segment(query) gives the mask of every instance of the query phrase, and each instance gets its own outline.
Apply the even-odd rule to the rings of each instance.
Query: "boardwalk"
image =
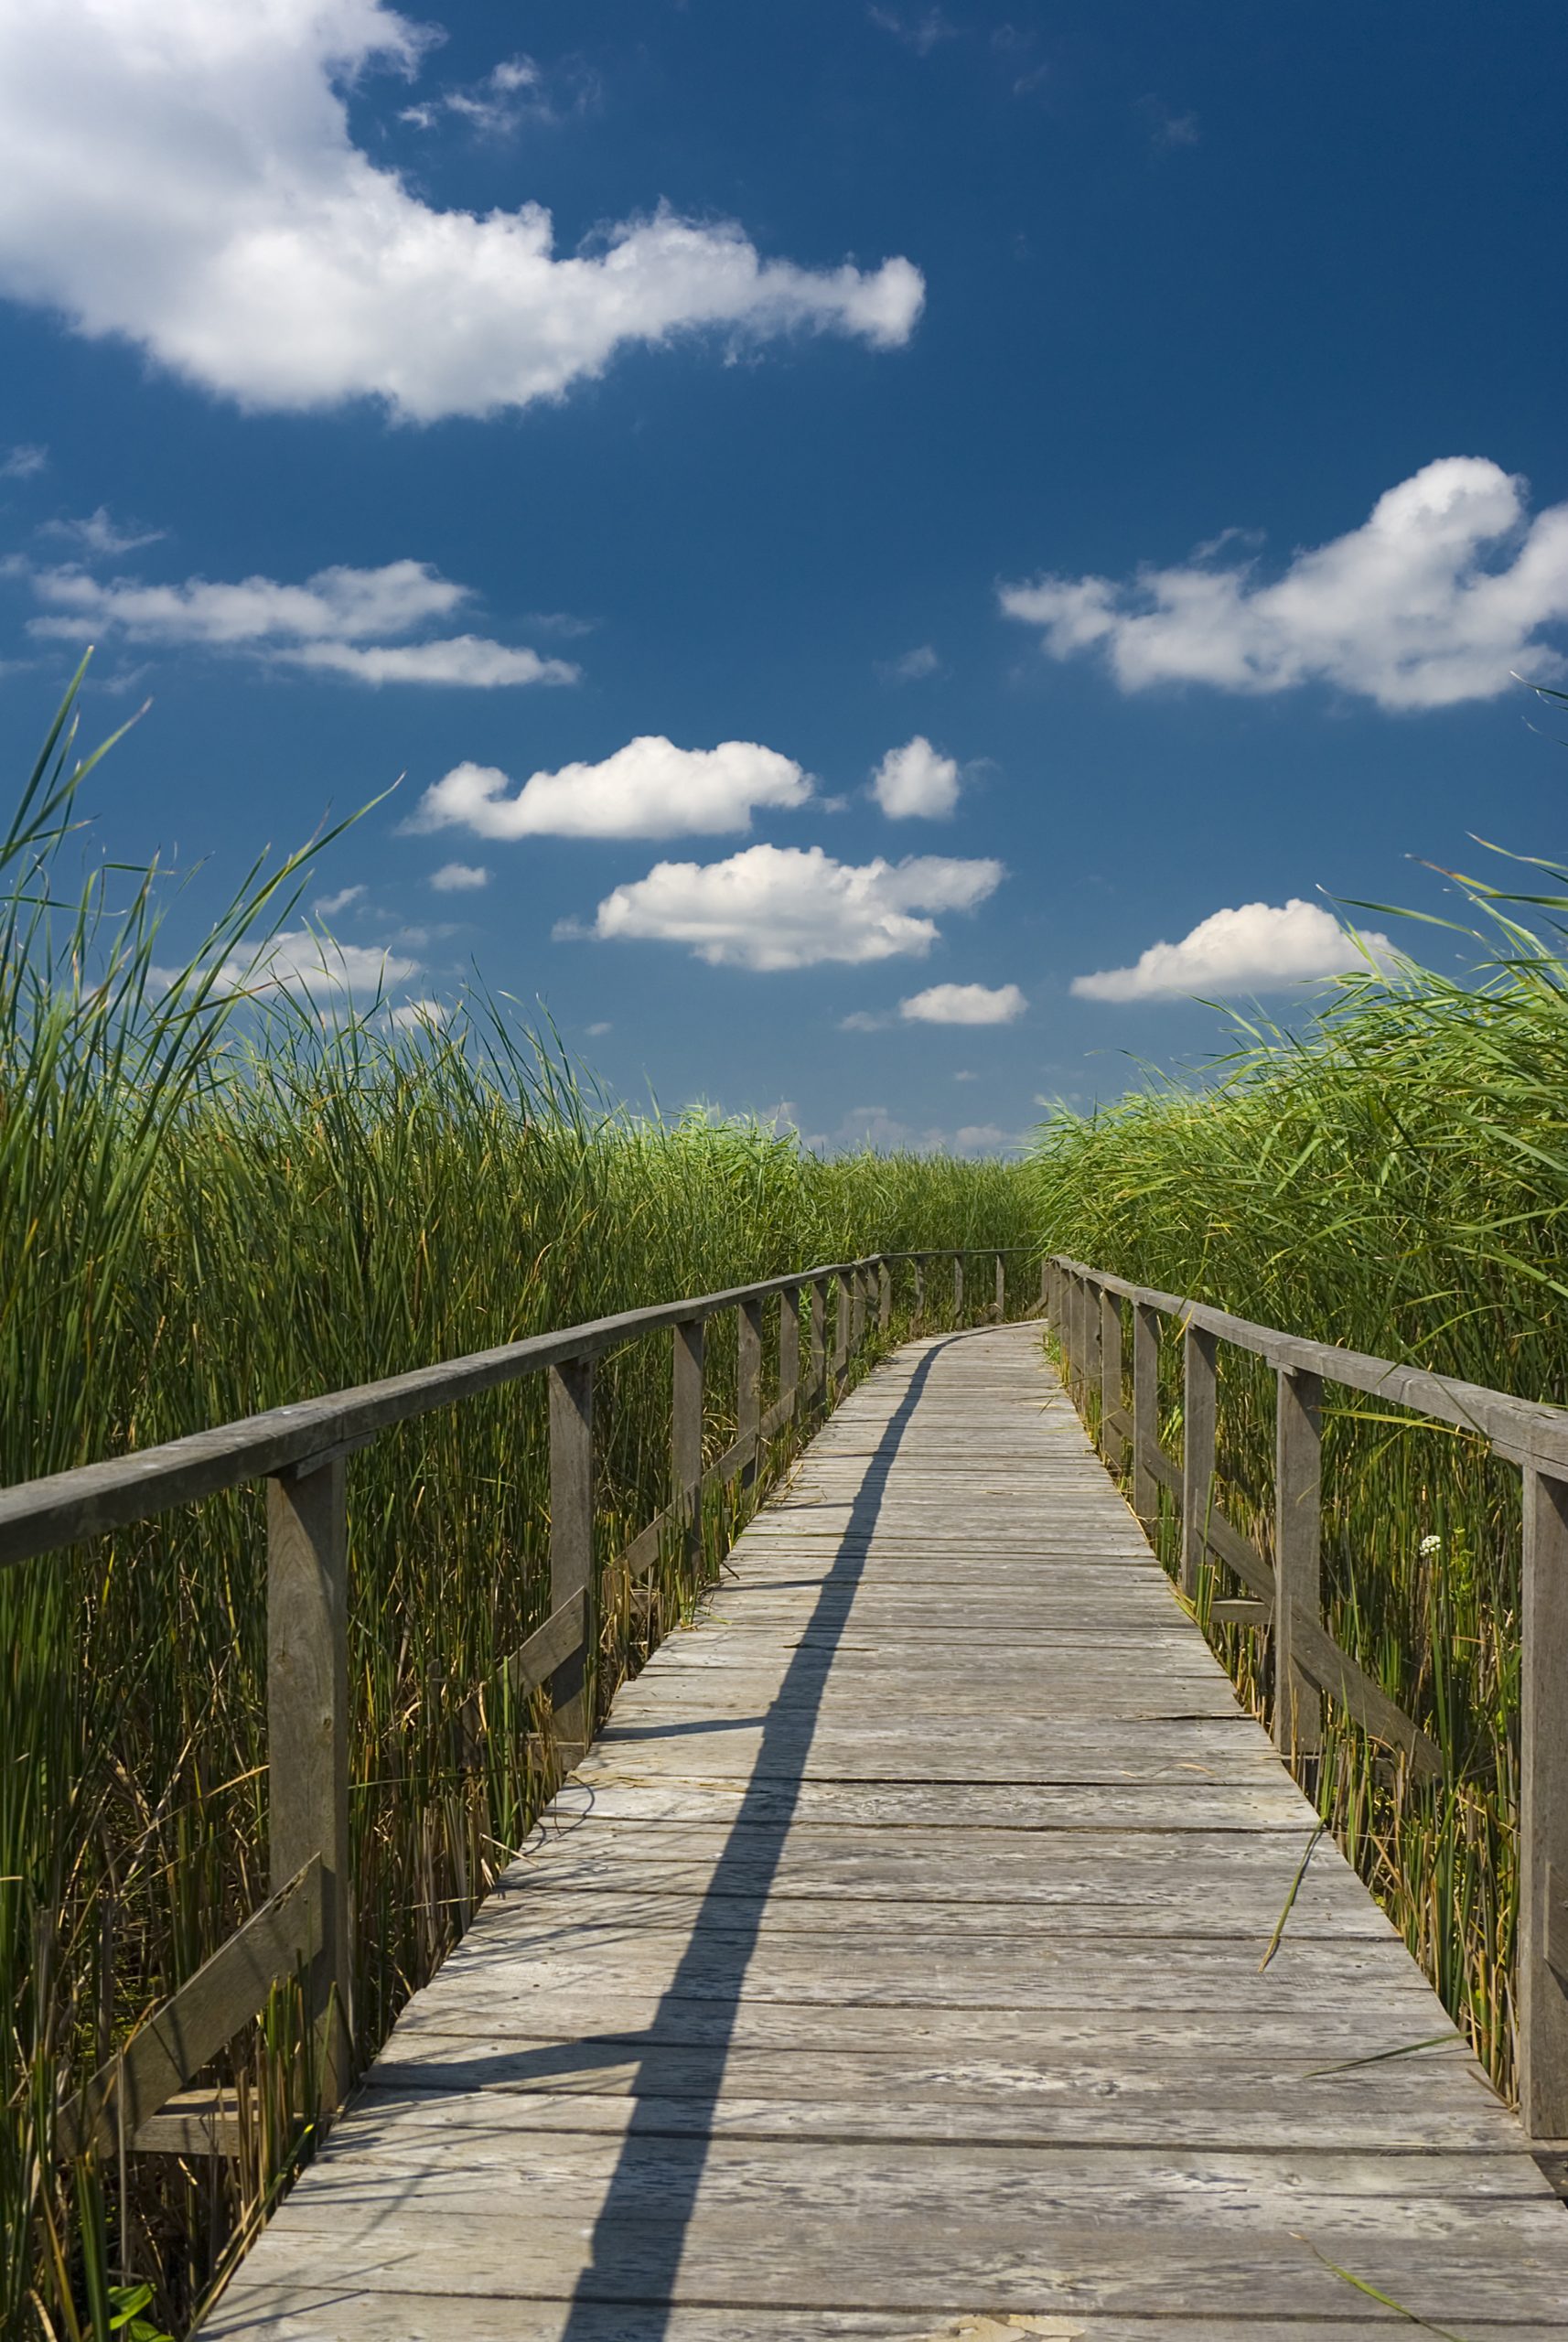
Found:
[[[1041,1359],[1037,1329],[1023,1326],[908,1344],[831,1419],[785,1492],[748,1529],[703,1619],[658,1653],[461,1947],[407,2012],[352,2109],[242,2268],[204,2334],[360,2342],[806,2342],[806,2337],[1002,2342],[1022,2334],[1106,2342],[1337,2342],[1415,2331],[1352,2278],[1466,2342],[1541,2342],[1568,2331],[1568,2218],[1391,1929],[1327,1841],[1314,1854],[1273,1961],[1262,1962],[1312,1832],[1312,1814],[1178,1604]]]

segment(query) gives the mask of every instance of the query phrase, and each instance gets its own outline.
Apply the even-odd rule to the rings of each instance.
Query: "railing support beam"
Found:
[[[348,1550],[345,1462],[340,1456],[296,1477],[278,1476],[268,1482],[267,1534],[269,1855],[274,1894],[282,1892],[315,1856],[322,1862],[322,1947],[312,1967],[309,1987],[321,2064],[323,2106],[329,2111],[340,2103],[350,2080],[353,2025],[349,1812],[349,1712],[348,1651]]]
[[[1160,1340],[1160,1314],[1147,1304],[1134,1304],[1133,1314],[1133,1507],[1152,1542],[1157,1531],[1159,1512],[1159,1481],[1154,1466],[1159,1452],[1159,1417],[1158,1381]]]
[[[1213,1334],[1188,1323],[1184,1333],[1183,1498],[1180,1587],[1190,1601],[1197,1598],[1200,1566],[1205,1552],[1216,1456],[1217,1423],[1217,1339]]]
[[[1275,1604],[1273,1645],[1275,1677],[1273,1738],[1283,1756],[1316,1756],[1322,1742],[1322,1695],[1295,1660],[1294,1619],[1299,1613],[1316,1623],[1321,1617],[1321,1379],[1314,1373],[1281,1369],[1276,1377]]]
[[[551,1531],[550,1546],[553,1612],[580,1595],[584,1601],[585,1627],[583,1643],[554,1671],[550,1691],[559,1769],[564,1775],[584,1758],[591,1734],[587,1701],[587,1658],[596,1636],[594,1599],[593,1360],[580,1359],[549,1370]]]
[[[1520,1827],[1520,1882],[1517,1980],[1521,2121],[1532,2140],[1568,2140],[1568,1481],[1526,1466],[1523,1476],[1523,1569]]]
[[[1101,1447],[1108,1468],[1119,1473],[1124,1461],[1126,1442],[1116,1418],[1122,1405],[1122,1327],[1120,1298],[1107,1288],[1101,1288],[1100,1310],[1101,1391]]]

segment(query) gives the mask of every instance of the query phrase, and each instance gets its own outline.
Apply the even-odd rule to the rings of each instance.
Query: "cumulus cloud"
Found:
[[[488,839],[510,840],[531,835],[648,837],[746,831],[755,808],[794,809],[811,799],[812,782],[798,764],[781,753],[751,742],[725,741],[712,749],[682,749],[661,736],[638,736],[598,764],[573,763],[553,772],[535,772],[514,795],[509,776],[495,768],[461,763],[426,790],[407,827],[415,832],[458,826]]]
[[[940,754],[924,736],[917,736],[902,747],[889,751],[876,767],[872,780],[873,792],[884,813],[892,818],[944,818],[953,813],[959,796],[959,768],[954,759]]]
[[[708,963],[778,971],[832,962],[865,963],[899,955],[924,956],[940,934],[931,913],[972,908],[991,894],[1005,874],[998,862],[918,856],[892,865],[879,857],[865,865],[843,865],[817,847],[802,849],[757,844],[714,865],[660,862],[641,880],[618,887],[599,904],[592,933],[602,939],[650,939],[685,943]]]
[[[363,899],[367,893],[367,886],[362,883],[349,885],[319,898],[312,905],[316,916],[329,918],[339,913]]]
[[[198,0],[52,0],[0,11],[0,291],[61,314],[81,334],[124,337],[183,378],[252,409],[302,410],[371,396],[406,420],[480,414],[553,397],[605,369],[618,350],[703,328],[754,338],[800,329],[845,333],[884,349],[907,340],[923,303],[922,279],[908,260],[816,270],[761,255],[735,223],[688,220],[662,208],[609,227],[582,251],[558,257],[550,213],[535,202],[483,215],[435,209],[352,142],[343,92],[377,69],[413,80],[431,36],[380,0],[249,0],[245,6],[199,5]],[[477,104],[516,96],[493,88]]]
[[[445,1004],[432,998],[420,998],[393,1007],[389,1013],[389,1024],[396,1030],[422,1029],[434,1032],[438,1031],[449,1022],[451,1012]]]
[[[580,671],[570,663],[468,634],[390,643],[379,638],[411,634],[446,618],[473,597],[468,587],[445,577],[425,563],[406,559],[369,569],[333,565],[296,586],[256,575],[232,583],[193,577],[176,584],[150,585],[132,577],[98,578],[80,564],[22,571],[44,612],[27,623],[36,638],[86,640],[115,634],[134,643],[261,653],[273,660],[337,672],[363,682],[493,686],[575,682]]]
[[[935,985],[900,1002],[899,1014],[904,1020],[940,1025],[972,1026],[1006,1024],[1015,1020],[1027,1006],[1026,996],[1015,983],[993,988],[978,983],[949,983]]]
[[[1321,906],[1293,897],[1282,908],[1257,902],[1212,913],[1177,943],[1158,942],[1145,950],[1132,966],[1079,976],[1070,985],[1075,996],[1100,1001],[1122,1002],[1195,995],[1208,997],[1276,990],[1354,971],[1368,973],[1398,957],[1389,937],[1373,930],[1354,938]]]
[[[1051,576],[1000,588],[1005,614],[1041,628],[1044,650],[1060,661],[1086,651],[1102,655],[1123,691],[1191,681],[1238,693],[1269,693],[1321,680],[1394,711],[1436,707],[1500,693],[1516,670],[1537,680],[1561,671],[1562,660],[1539,636],[1568,617],[1568,504],[1528,517],[1527,483],[1481,457],[1440,458],[1380,497],[1365,524],[1317,548],[1297,552],[1281,576],[1265,583],[1255,563],[1199,559],[1171,568],[1144,567],[1126,584],[1095,576]]]
[[[429,884],[434,890],[446,893],[479,890],[487,886],[490,880],[490,872],[484,866],[468,865],[454,861],[439,867],[430,875]]]

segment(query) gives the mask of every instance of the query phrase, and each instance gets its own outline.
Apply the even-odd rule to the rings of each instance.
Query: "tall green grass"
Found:
[[[1302,1334],[1421,1365],[1540,1401],[1568,1402],[1568,971],[1558,921],[1568,909],[1568,875],[1542,865],[1531,897],[1467,880],[1477,966],[1463,983],[1416,967],[1346,982],[1304,1034],[1238,1024],[1235,1050],[1203,1085],[1155,1084],[1083,1119],[1061,1114],[1042,1131],[1029,1167],[1037,1226],[1049,1246],[1133,1279]],[[1327,1748],[1307,1785],[1505,2091],[1516,2062],[1510,1972],[1515,1939],[1520,1534],[1519,1476],[1476,1443],[1328,1384],[1325,1391],[1325,1595],[1331,1631],[1444,1747],[1446,1780],[1423,1789],[1332,1709]],[[1219,1502],[1269,1545],[1274,1405],[1265,1369],[1222,1345]],[[1219,1626],[1212,1633],[1257,1712],[1268,1714],[1274,1696],[1265,1638]],[[1179,1452],[1179,1369],[1175,1338],[1163,1344],[1163,1435]],[[1167,1498],[1163,1550],[1175,1561]]]
[[[157,874],[81,870],[74,828],[84,771],[62,719],[0,852],[0,1480],[9,1484],[315,1393],[627,1307],[874,1251],[1028,1241],[1022,1175],[1002,1165],[896,1156],[821,1160],[754,1123],[632,1119],[585,1092],[561,1056],[480,1000],[444,1028],[396,1033],[380,1010],[323,1020],[306,1001],[232,982],[293,907],[303,861],[260,869],[170,980]],[[54,2110],[266,1895],[263,1490],[248,1488],[0,1576],[1,2327],[6,2337],[107,2336],[116,2282],[154,2285],[148,2314],[177,2326],[308,2142],[308,2100],[288,1994],[226,2068],[253,2119],[240,2165],[133,2156],[63,2171],[52,2148]],[[548,1608],[544,1391],[531,1380],[393,1433],[349,1462],[358,2027],[362,2054],[446,1952],[536,1810],[550,1767],[542,1703],[508,1704],[497,1670]],[[650,1339],[608,1359],[599,1376],[601,1547],[610,1554],[667,1499],[668,1343]],[[645,1651],[660,1621],[622,1604],[607,1611],[598,1694]],[[713,1348],[710,1455],[733,1435],[734,1344],[720,1327]],[[666,1573],[666,1604],[692,1595]]]

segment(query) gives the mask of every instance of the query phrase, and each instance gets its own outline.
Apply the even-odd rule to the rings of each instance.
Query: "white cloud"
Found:
[[[1200,922],[1177,944],[1160,942],[1147,948],[1132,966],[1077,977],[1070,986],[1075,996],[1117,1002],[1197,995],[1207,997],[1275,990],[1349,972],[1370,972],[1398,957],[1388,937],[1373,930],[1354,939],[1323,907],[1293,897],[1281,908],[1259,902],[1218,911]]]
[[[278,651],[277,656],[307,667],[342,673],[368,683],[405,682],[491,688],[535,683],[569,684],[580,680],[580,670],[571,662],[542,658],[529,647],[510,648],[472,634],[411,644],[363,646],[337,642],[321,642]]]
[[[438,1031],[450,1020],[451,1010],[435,999],[422,998],[394,1006],[389,1013],[389,1023],[396,1030],[420,1029]]]
[[[50,520],[41,524],[40,533],[65,538],[82,545],[89,553],[102,558],[113,558],[141,546],[160,541],[166,532],[160,530],[123,530],[115,524],[105,507],[101,506],[85,518]]]
[[[945,818],[954,811],[959,796],[959,769],[955,759],[940,755],[923,736],[917,736],[903,747],[888,751],[873,773],[873,793],[885,814],[891,818]]]
[[[555,257],[551,214],[538,203],[484,214],[434,209],[352,142],[343,92],[376,68],[413,79],[431,36],[379,0],[248,0],[246,6],[202,5],[200,0],[51,0],[0,9],[0,291],[62,314],[80,333],[126,338],[182,377],[252,409],[304,409],[371,396],[408,420],[484,414],[553,397],[603,371],[619,349],[703,328],[757,338],[797,329],[838,331],[886,348],[907,340],[923,303],[921,276],[908,260],[815,270],[762,257],[734,223],[688,220],[662,208],[610,227],[578,253]]]
[[[599,904],[592,933],[603,939],[653,939],[691,944],[694,955],[713,964],[777,971],[832,962],[864,963],[904,954],[922,957],[940,935],[934,919],[918,914],[972,908],[993,892],[1004,874],[999,862],[918,856],[892,865],[879,857],[865,866],[841,865],[816,847],[802,849],[757,844],[714,865],[660,862],[641,880],[618,887]]]
[[[904,1020],[940,1025],[974,1026],[1006,1024],[1015,1020],[1027,1006],[1026,996],[1015,983],[993,988],[978,983],[943,983],[929,988],[900,1002],[899,1014]]]
[[[1281,577],[1264,584],[1251,562],[1143,568],[1132,582],[1048,576],[1000,589],[1004,612],[1042,628],[1044,649],[1059,661],[1090,650],[1104,655],[1123,691],[1177,682],[1198,682],[1238,693],[1273,693],[1316,679],[1369,698],[1387,710],[1431,708],[1498,694],[1517,669],[1537,679],[1561,671],[1562,659],[1537,639],[1541,629],[1568,618],[1568,503],[1527,518],[1526,484],[1482,457],[1438,459],[1381,496],[1365,524],[1319,547],[1296,553]]]
[[[432,873],[428,882],[434,890],[445,893],[478,890],[487,886],[490,881],[490,873],[487,867],[453,861],[441,866]]]
[[[553,772],[535,772],[514,796],[509,776],[494,768],[461,763],[427,790],[406,827],[419,833],[456,826],[486,838],[511,840],[532,835],[659,837],[747,830],[754,807],[797,809],[812,797],[811,781],[798,764],[781,753],[753,743],[728,740],[709,750],[679,748],[664,736],[650,736],[635,738],[598,764],[573,763]]]
[[[878,671],[886,679],[897,682],[909,682],[926,679],[940,671],[940,661],[934,646],[925,643],[880,666]]]
[[[48,466],[48,449],[40,445],[24,443],[12,446],[0,461],[0,478],[25,480],[38,477]]]
[[[416,959],[382,948],[354,946],[309,928],[280,930],[253,955],[236,954],[218,966],[212,976],[218,992],[260,996],[274,992],[295,992],[311,1001],[345,1002],[357,995],[375,998],[420,972]],[[166,984],[182,981],[173,971],[157,970],[153,972]]]
[[[331,894],[318,898],[312,907],[316,916],[330,918],[360,901],[366,896],[367,888],[364,884],[355,884],[344,887]]]
[[[82,640],[117,633],[131,642],[261,653],[269,659],[344,674],[361,682],[493,686],[575,682],[576,666],[469,634],[392,643],[376,638],[409,634],[446,618],[472,597],[468,587],[443,576],[427,564],[405,559],[366,570],[340,564],[320,571],[298,586],[256,575],[232,583],[193,577],[171,585],[149,585],[130,576],[101,580],[78,564],[23,571],[46,614],[28,621],[35,638]]]
[[[613,1024],[606,1019],[590,1024],[585,1029],[588,1037],[601,1037],[613,1030]]]

